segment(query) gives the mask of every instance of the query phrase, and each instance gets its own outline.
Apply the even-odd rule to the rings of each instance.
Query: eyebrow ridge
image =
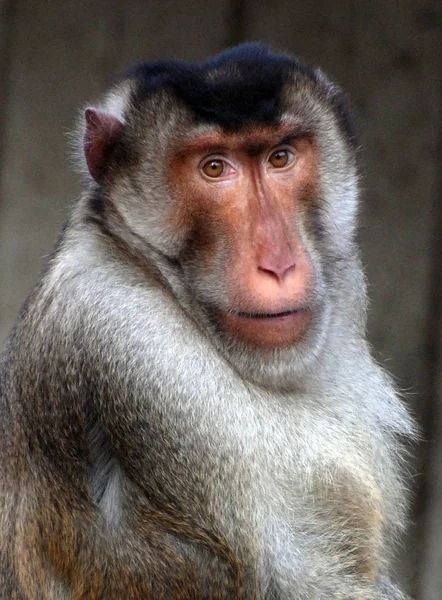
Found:
[[[226,135],[226,137],[232,139],[232,144],[224,144],[215,139],[211,141],[209,136],[202,136],[188,139],[183,141],[178,153],[184,155],[188,152],[198,152],[210,154],[224,153],[229,151],[234,147],[238,147],[250,156],[256,156],[269,146],[277,146],[287,144],[296,139],[313,137],[310,131],[297,127],[285,132],[264,132],[261,141],[258,134],[256,141],[245,139],[241,141],[241,136],[247,138],[247,133],[232,136]],[[217,133],[216,137],[223,135]],[[274,134],[272,139],[272,133]],[[277,138],[278,133],[280,134]]]

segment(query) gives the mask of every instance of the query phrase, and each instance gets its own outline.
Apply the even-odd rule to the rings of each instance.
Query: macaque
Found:
[[[232,49],[198,65],[172,61],[143,64],[124,77],[97,106],[85,109],[80,142],[87,182],[83,196],[76,202],[41,280],[24,304],[0,361],[0,596],[2,600],[234,600],[396,600],[406,598],[390,578],[391,563],[397,538],[404,526],[407,500],[404,457],[415,427],[387,376],[371,357],[366,337],[366,291],[355,236],[358,190],[357,139],[346,98],[321,72],[254,43]]]

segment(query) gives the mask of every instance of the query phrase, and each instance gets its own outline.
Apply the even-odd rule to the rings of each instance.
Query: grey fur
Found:
[[[0,381],[0,598],[7,600],[60,600],[136,598],[233,598],[277,600],[399,600],[405,598],[388,579],[393,549],[405,523],[404,442],[414,436],[414,427],[387,374],[372,360],[365,337],[365,284],[354,239],[357,204],[357,170],[355,156],[330,106],[334,90],[322,74],[316,83],[296,73],[284,90],[283,121],[306,125],[313,130],[319,147],[322,235],[316,238],[302,221],[301,232],[316,268],[315,317],[307,339],[289,350],[278,350],[264,356],[218,333],[203,306],[206,300],[223,307],[226,302],[220,280],[224,263],[218,261],[212,272],[203,272],[197,259],[182,260],[184,239],[166,230],[164,223],[172,204],[163,164],[172,141],[189,132],[213,128],[195,121],[188,109],[165,91],[157,92],[141,106],[133,105],[131,80],[125,81],[100,105],[125,123],[136,152],[134,166],[110,175],[102,191],[92,180],[75,208],[43,278],[27,300],[1,360]],[[90,219],[90,199],[98,193],[105,201],[99,220]]]

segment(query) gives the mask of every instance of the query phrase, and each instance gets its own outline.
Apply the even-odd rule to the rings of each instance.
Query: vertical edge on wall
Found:
[[[230,24],[230,28],[225,45],[228,47],[234,46],[244,42],[246,33],[246,20],[247,4],[246,0],[230,0],[228,23]]]
[[[2,83],[2,89],[0,95],[0,177],[3,169],[3,158],[5,143],[5,136],[7,108],[9,98],[10,84],[10,70],[12,51],[13,46],[12,41],[15,28],[15,8],[17,3],[12,0],[2,0],[0,3],[0,80]],[[1,212],[2,196],[1,177],[0,180],[0,210]]]
[[[420,556],[419,580],[414,591],[416,597],[425,600],[439,600],[442,587],[442,574],[440,568],[442,556],[441,544],[442,534],[442,417],[442,202],[442,175],[439,174],[439,194],[435,194],[433,206],[433,233],[431,247],[431,271],[426,329],[426,338],[425,353],[427,369],[428,385],[426,410],[422,420],[422,470],[423,474],[420,492],[422,507],[423,525],[420,529],[421,542],[418,546],[424,549]],[[442,156],[442,129],[439,144],[439,157]]]

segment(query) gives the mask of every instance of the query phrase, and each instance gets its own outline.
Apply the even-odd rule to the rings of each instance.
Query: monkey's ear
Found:
[[[99,183],[102,181],[106,166],[106,160],[116,141],[122,129],[122,122],[116,117],[103,111],[93,108],[87,108],[85,111],[85,129],[83,141],[83,146],[87,165],[89,172],[95,181]]]

